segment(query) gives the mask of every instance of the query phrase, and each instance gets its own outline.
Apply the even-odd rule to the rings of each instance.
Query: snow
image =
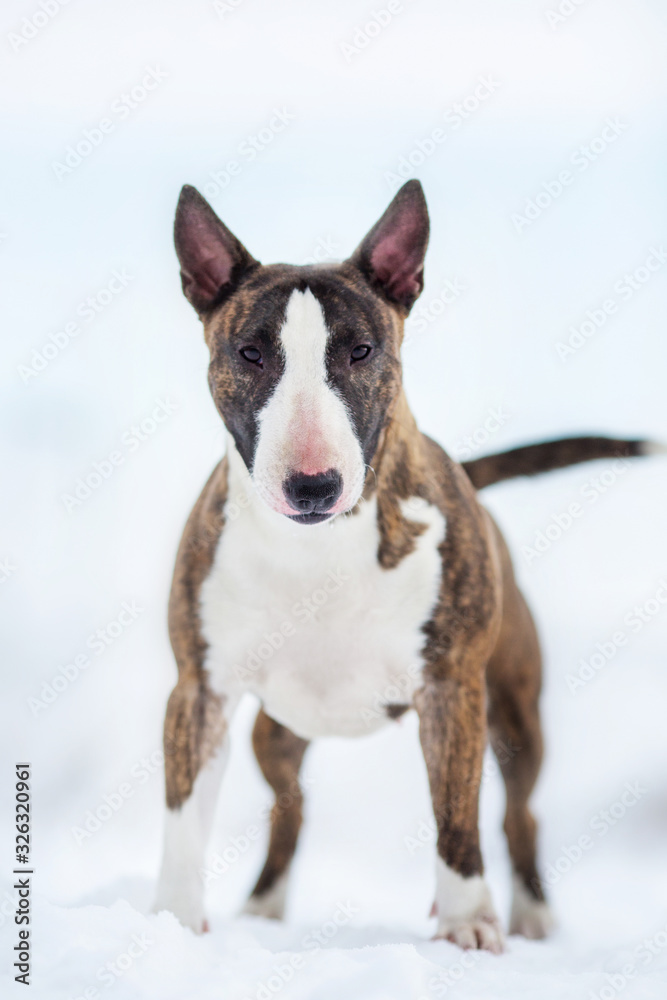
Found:
[[[0,440],[4,488],[0,497],[0,598],[4,643],[0,849],[0,951],[2,996],[22,995],[13,978],[13,764],[32,762],[34,858],[32,998],[266,998],[433,1000],[438,997],[660,999],[667,995],[667,725],[667,613],[655,599],[667,574],[664,456],[635,461],[620,473],[604,462],[489,490],[484,498],[510,542],[521,582],[540,627],[545,656],[544,720],[547,754],[533,805],[541,824],[540,854],[559,928],[546,943],[510,938],[505,956],[463,954],[446,942],[431,942],[434,847],[427,783],[412,716],[359,741],[321,740],[305,761],[306,823],[293,870],[285,924],[237,916],[264,858],[268,792],[249,751],[254,703],[240,707],[209,855],[235,859],[208,890],[211,933],[198,939],[166,913],[150,915],[163,818],[160,736],[165,703],[176,674],[166,635],[165,611],[175,547],[188,510],[222,450],[222,430],[206,389],[206,352],[196,319],[181,294],[169,229],[180,184],[219,185],[212,205],[259,259],[302,261],[329,246],[340,257],[350,252],[392,196],[387,174],[441,126],[448,135],[413,173],[424,182],[434,227],[424,293],[404,355],[407,393],[422,428],[454,452],[471,434],[484,439],[475,454],[559,434],[589,431],[667,440],[664,394],[666,266],[628,293],[614,287],[647,260],[665,237],[665,20],[658,3],[584,2],[553,28],[545,15],[558,6],[475,0],[455,9],[432,0],[411,3],[348,63],[340,48],[372,14],[373,6],[342,0],[334,6],[242,0],[218,14],[213,4],[120,0],[112,5],[67,4],[17,52],[9,40],[1,74],[12,105],[3,112],[0,241],[4,285]],[[481,830],[488,879],[504,921],[509,912],[510,871],[502,833],[503,791],[490,757],[482,789]],[[52,165],[107,115],[115,126],[79,165],[59,181]],[[568,167],[574,180],[520,233],[511,218]],[[610,297],[618,308],[564,361],[555,350]],[[524,550],[575,501],[583,511],[543,553],[529,559]],[[581,171],[569,161],[574,150],[602,135],[607,118],[627,126]],[[500,84],[458,128],[443,115],[474,92],[482,76]],[[129,115],[112,109],[156,65],[167,75]],[[79,328],[43,369],[26,378],[19,370],[72,322]],[[239,151],[246,137],[271,127],[275,108],[293,115],[252,160]],[[40,8],[11,0],[2,8],[5,36]],[[108,474],[81,504],[63,501],[98,464]],[[583,685],[571,680],[599,649],[614,650]],[[106,804],[99,830],[83,837],[86,815]],[[222,172],[234,158],[241,164],[225,188]],[[483,430],[490,412],[501,409],[498,430]],[[110,644],[94,634],[119,620]]]

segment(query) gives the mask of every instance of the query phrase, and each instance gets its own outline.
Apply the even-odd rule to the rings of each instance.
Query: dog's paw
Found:
[[[547,903],[534,898],[519,879],[515,876],[513,882],[513,896],[510,920],[509,933],[521,935],[532,940],[541,940],[548,936],[555,927],[555,920]]]
[[[479,912],[470,917],[440,921],[435,939],[445,939],[464,949],[477,949],[486,950],[496,954],[501,954],[504,950],[504,937],[498,917],[491,912]]]
[[[549,936],[555,927],[555,920],[547,903],[535,903],[530,912],[523,913],[519,916],[512,916],[510,924],[510,934],[517,934],[532,940],[540,940]]]
[[[204,934],[210,932],[210,927],[207,919],[194,912],[177,912],[176,909],[168,905],[156,904],[151,911],[156,914],[165,911],[171,912],[183,927],[191,929],[195,934]]]
[[[273,886],[261,895],[251,895],[241,913],[247,915],[259,916],[270,919],[282,920],[284,917],[288,880],[287,876],[284,872],[276,881]]]
[[[209,924],[204,914],[203,907],[199,901],[188,898],[175,898],[160,892],[153,905],[151,911],[156,914],[165,910],[172,913],[177,919],[181,925],[192,930],[197,934],[209,933]]]
[[[448,940],[465,949],[482,949],[499,955],[504,949],[504,938],[500,923],[493,906],[488,888],[482,876],[478,874],[466,877],[459,874],[438,858],[437,864],[436,900],[433,908],[438,917],[438,927],[435,938]]]

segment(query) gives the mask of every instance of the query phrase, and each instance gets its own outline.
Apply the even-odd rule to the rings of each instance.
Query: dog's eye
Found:
[[[249,362],[262,367],[262,356],[260,350],[254,347],[243,347],[239,352],[244,359]]]
[[[363,360],[369,356],[372,350],[371,345],[358,345],[351,351],[350,360],[350,364]]]

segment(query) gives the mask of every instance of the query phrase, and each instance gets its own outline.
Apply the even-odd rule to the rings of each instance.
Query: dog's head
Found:
[[[404,319],[421,291],[429,225],[426,205],[420,183],[412,180],[403,187],[351,257],[341,264],[308,266],[260,265],[228,229],[194,188],[185,186],[181,193],[174,227],[184,293],[202,319],[210,352],[209,382],[213,398],[260,495],[271,508],[299,523],[314,524],[351,509],[361,497],[365,475],[401,387],[400,346]]]

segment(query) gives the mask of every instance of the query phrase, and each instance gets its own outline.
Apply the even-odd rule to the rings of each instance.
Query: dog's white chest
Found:
[[[409,703],[420,683],[421,653],[425,639],[422,626],[430,617],[437,598],[441,574],[441,558],[438,548],[445,534],[445,519],[436,508],[418,500],[404,504],[404,514],[428,526],[417,540],[415,550],[391,570],[384,570],[377,561],[378,537],[375,500],[363,504],[359,512],[319,526],[292,525],[279,515],[267,516],[253,504],[228,519],[217,550],[212,570],[201,590],[202,629],[209,646],[207,662],[213,688],[225,694],[248,689],[259,696],[268,714],[305,738],[329,735],[350,736],[371,732],[388,718],[383,705]]]

